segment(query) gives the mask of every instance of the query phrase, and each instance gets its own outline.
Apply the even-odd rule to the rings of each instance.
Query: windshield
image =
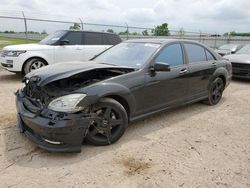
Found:
[[[245,54],[250,55],[250,45],[247,45],[245,46],[235,53],[238,54]]]
[[[231,50],[232,51],[237,48],[237,45],[233,44],[228,44],[224,45],[222,45],[222,46],[218,48],[221,50]]]
[[[142,66],[150,57],[160,46],[160,44],[150,43],[128,43],[124,42],[119,44],[108,50],[94,59],[96,61],[100,63],[104,63],[116,65],[132,67],[138,69],[140,69]]]
[[[56,31],[56,32],[47,36],[47,37],[40,41],[40,44],[44,44],[51,45],[56,43],[67,31]]]

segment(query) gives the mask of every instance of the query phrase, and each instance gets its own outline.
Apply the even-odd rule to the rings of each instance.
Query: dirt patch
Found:
[[[117,143],[104,147],[98,147],[83,145],[82,152],[77,154],[51,153],[41,149],[19,132],[16,123],[15,97],[14,92],[23,85],[20,77],[6,71],[0,71],[0,183],[0,187],[52,187],[56,188],[67,187],[119,187],[123,188],[182,187],[234,187],[245,188],[250,187],[250,88],[250,82],[234,80],[225,91],[221,102],[215,106],[209,106],[199,103],[194,104],[158,114],[150,117],[143,121],[136,122],[129,126],[124,135]]]
[[[146,162],[141,159],[137,159],[130,157],[131,158],[123,159],[121,162],[123,165],[125,169],[124,171],[126,175],[131,176],[138,174],[140,174],[145,173],[150,167],[151,169],[152,164],[150,162]]]
[[[0,125],[4,127],[1,127],[0,129],[3,128],[4,130],[5,126],[12,124],[14,124],[16,121],[16,113],[8,113],[10,114],[2,115],[0,117]]]

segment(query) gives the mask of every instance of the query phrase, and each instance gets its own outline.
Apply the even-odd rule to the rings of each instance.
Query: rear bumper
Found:
[[[36,143],[39,147],[49,151],[58,152],[80,152],[81,148],[82,142],[87,131],[90,123],[90,117],[77,117],[69,115],[65,118],[54,120],[50,118],[41,116],[42,115],[37,115],[29,111],[25,106],[23,102],[23,98],[19,91],[16,95],[16,105],[18,114],[17,115],[18,124],[21,132],[25,134],[29,139]]]

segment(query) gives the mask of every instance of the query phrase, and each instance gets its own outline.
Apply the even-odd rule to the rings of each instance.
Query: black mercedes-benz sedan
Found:
[[[164,110],[194,102],[203,101],[210,105],[216,105],[220,100],[224,90],[230,82],[232,74],[231,62],[223,59],[207,47],[197,42],[181,40],[153,39],[132,40],[121,43],[100,54],[88,62],[72,62],[55,64],[34,71],[26,75],[23,81],[26,86],[16,92],[17,119],[20,131],[44,149],[51,151],[70,152],[81,152],[81,143],[86,142],[95,145],[107,145],[116,142],[123,134],[129,123]]]

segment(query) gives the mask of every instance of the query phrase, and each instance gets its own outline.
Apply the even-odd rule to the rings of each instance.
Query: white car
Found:
[[[34,70],[47,65],[59,62],[76,61],[85,61],[90,59],[112,46],[122,42],[119,36],[115,34],[99,32],[86,31],[82,31],[60,30],[48,36],[37,44],[32,44],[12,45],[4,47],[2,51],[0,60],[2,67],[11,72],[21,73],[26,74]]]
[[[244,46],[240,44],[225,44],[221,46],[217,49],[214,51],[216,52],[222,56],[227,55],[234,54]]]
[[[232,65],[232,73],[234,78],[237,78],[250,79],[250,44],[249,44],[247,45],[246,45],[234,54],[224,56],[223,58],[224,58],[230,61]]]

